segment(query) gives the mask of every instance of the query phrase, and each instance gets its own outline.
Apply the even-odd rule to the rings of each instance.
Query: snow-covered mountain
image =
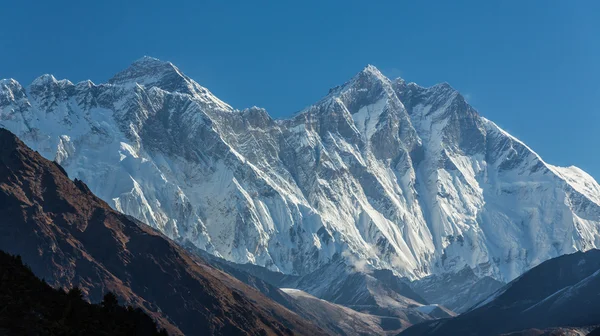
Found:
[[[47,158],[59,161],[71,177],[83,180],[93,192],[115,208],[156,228],[177,241],[190,243],[215,255],[240,263],[250,262],[290,274],[308,274],[340,255],[357,268],[393,269],[398,275],[414,279],[470,267],[478,275],[508,281],[543,261],[562,254],[600,246],[600,186],[589,175],[575,167],[561,168],[546,163],[531,149],[476,112],[457,91],[445,83],[426,88],[398,79],[391,81],[370,65],[343,85],[333,89],[323,99],[287,120],[274,120],[261,108],[235,110],[185,75],[171,63],[144,56],[103,85],[86,81],[75,84],[45,74],[26,87],[11,79],[0,81],[0,125],[17,134],[24,142]]]

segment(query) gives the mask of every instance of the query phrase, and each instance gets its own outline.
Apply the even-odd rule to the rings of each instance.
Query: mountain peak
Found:
[[[51,83],[56,83],[57,81],[56,79],[53,75],[49,74],[44,74],[34,79],[34,81],[30,84],[33,86],[45,85]]]
[[[368,64],[359,72],[348,81],[342,85],[331,88],[329,92],[328,96],[336,95],[351,87],[360,87],[364,88],[371,87],[375,84],[379,86],[383,83],[387,84],[390,82],[388,78],[379,71],[374,65]]]
[[[25,96],[24,90],[22,86],[14,79],[10,78],[11,79],[0,79],[0,102],[2,99],[2,97],[11,101],[15,99],[16,97],[21,98]]]
[[[14,79],[12,78],[7,78],[5,79],[0,79],[0,85],[11,86],[15,86],[20,84]]]
[[[363,71],[379,71],[379,69],[377,69],[377,67],[372,64],[367,64],[363,69]]]
[[[33,87],[40,86],[46,86],[50,85],[53,86],[57,85],[62,87],[66,86],[70,86],[74,84],[70,81],[66,79],[57,80],[52,74],[44,74],[35,79],[34,80],[34,81],[29,85]]]
[[[387,80],[387,76],[386,78],[379,69],[373,65],[369,64],[368,64],[357,75],[356,77],[366,76],[369,77],[374,77],[378,79],[383,80],[383,79]]]
[[[155,87],[170,92],[175,92],[194,96],[206,103],[222,110],[233,110],[230,106],[217,98],[209,91],[181,72],[173,63],[148,56],[145,56],[133,62],[127,69],[118,73],[109,80],[109,84],[128,86],[141,85],[147,88]]]
[[[380,71],[376,68],[377,67],[371,64],[367,64],[363,69],[363,71],[378,72]]]
[[[142,57],[133,62],[132,65],[136,64],[141,65],[171,65],[172,67],[172,63],[167,61],[163,61],[157,58],[146,55]]]
[[[148,56],[143,56],[132,63],[128,69],[135,68],[139,70],[152,71],[175,72],[182,76],[185,76],[181,72],[172,62],[168,61],[164,61],[160,59],[154,57]],[[120,75],[122,72],[114,76]]]
[[[376,67],[374,65],[368,64],[348,82],[343,86],[349,86],[347,85],[355,86],[357,85],[364,88],[369,87],[371,88],[376,87],[386,87],[391,83],[389,79]]]
[[[194,91],[192,83],[193,81],[186,76],[175,66],[170,62],[147,56],[145,56],[132,63],[129,67],[113,76],[109,81],[110,84],[125,85],[132,85],[137,84],[149,87],[156,87],[170,92],[193,93]]]
[[[457,91],[447,82],[442,82],[432,86],[430,89],[440,90],[451,91]]]

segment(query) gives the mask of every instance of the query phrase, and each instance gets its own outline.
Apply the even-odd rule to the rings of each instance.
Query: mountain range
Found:
[[[557,167],[548,163],[523,143],[474,111],[464,97],[445,82],[426,89],[402,79],[389,79],[370,64],[344,84],[331,89],[323,99],[286,119],[274,119],[262,108],[235,109],[189,78],[171,63],[145,56],[104,83],[74,82],[44,74],[26,87],[12,79],[0,80],[0,126],[13,132],[2,131],[2,181],[4,221],[0,249],[20,255],[38,276],[48,279],[51,285],[68,289],[79,285],[92,302],[110,289],[124,302],[141,308],[171,333],[193,334],[201,327],[213,333],[393,335],[407,328],[407,334],[440,330],[466,332],[463,327],[504,313],[490,308],[505,298],[500,307],[521,304],[516,294],[507,299],[504,293],[535,270],[543,269],[546,260],[600,246],[600,186],[592,177],[576,167]],[[583,324],[568,318],[556,320],[567,324],[545,323],[537,309],[551,309],[541,302],[552,292],[534,298],[542,304],[531,313],[531,324],[515,320],[514,325],[481,330],[482,333],[511,332],[530,327],[549,328]],[[563,297],[557,315],[576,304]],[[568,282],[555,283],[556,291],[566,286],[593,286]]]
[[[390,80],[370,65],[344,84],[331,90],[322,100],[287,119],[274,120],[261,108],[235,110],[169,63],[145,56],[102,85],[86,81],[75,84],[44,74],[25,88],[13,79],[0,81],[0,125],[12,131],[30,147],[60,164],[71,177],[84,181],[94,193],[116,210],[132,216],[179,242],[188,242],[221,258],[239,263],[251,263],[288,274],[305,275],[330,262],[337,255],[366,267],[393,270],[396,274],[413,279],[471,268],[477,276],[508,282],[542,261],[567,253],[599,246],[600,186],[589,175],[575,167],[562,168],[548,164],[524,144],[476,112],[455,89],[444,83],[427,88],[400,79]]]

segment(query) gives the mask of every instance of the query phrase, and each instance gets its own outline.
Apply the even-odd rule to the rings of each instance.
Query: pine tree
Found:
[[[69,290],[68,295],[69,298],[76,301],[83,300],[83,293],[79,287],[76,286]]]
[[[118,300],[115,294],[111,292],[107,292],[104,296],[102,301],[101,304],[103,308],[107,311],[111,312],[115,310],[116,307],[118,307]]]

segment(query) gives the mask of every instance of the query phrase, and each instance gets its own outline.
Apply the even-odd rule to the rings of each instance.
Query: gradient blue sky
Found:
[[[561,165],[577,165],[600,180],[600,102],[600,0],[558,1],[547,0],[513,1],[374,1],[215,1],[75,1],[21,0],[3,3],[0,12],[0,78],[12,77],[26,84],[45,72],[77,82],[88,78],[99,84],[140,57],[148,55],[171,61],[191,77],[238,109],[254,105],[265,107],[274,117],[284,117],[316,101],[332,87],[341,84],[368,64],[373,64],[390,77],[399,77],[426,86],[445,81],[461,91],[479,112],[524,141],[550,163]]]

